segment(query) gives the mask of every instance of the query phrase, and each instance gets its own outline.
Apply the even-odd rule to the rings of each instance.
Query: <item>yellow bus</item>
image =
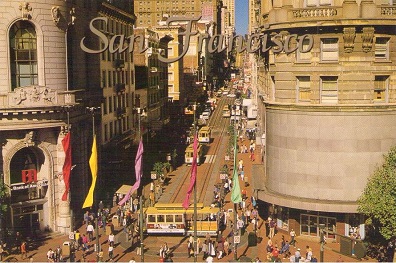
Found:
[[[194,204],[191,204],[188,209],[184,209],[181,203],[158,203],[153,207],[148,207],[145,211],[145,231],[149,234],[171,234],[188,235],[194,233]],[[204,206],[204,203],[197,203],[197,235],[204,236],[209,233],[212,237],[217,235],[218,227],[217,219],[220,211],[218,207]]]
[[[203,143],[210,143],[211,139],[211,128],[207,126],[204,126],[199,130],[198,135],[198,142]]]
[[[191,165],[193,161],[193,144],[191,144],[186,148],[185,153],[185,164],[187,165]],[[197,164],[200,165],[203,160],[203,148],[201,144],[198,144],[197,155]]]
[[[222,116],[226,118],[229,118],[231,115],[231,113],[228,105],[225,105],[223,108],[222,112]]]

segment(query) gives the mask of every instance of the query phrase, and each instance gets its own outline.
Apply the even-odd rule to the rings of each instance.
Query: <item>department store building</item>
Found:
[[[266,139],[265,164],[255,167],[255,187],[258,198],[266,203],[268,213],[277,219],[279,227],[288,232],[293,229],[300,235],[319,236],[319,227],[322,223],[326,229],[342,235],[352,235],[364,238],[366,234],[364,215],[357,213],[357,201],[363,191],[369,177],[383,161],[383,156],[396,142],[396,76],[395,72],[396,50],[396,6],[393,1],[317,0],[276,0],[272,1],[255,1],[260,10],[258,32],[272,36],[278,33],[278,40],[283,41],[294,34],[301,36],[306,34],[312,36],[313,45],[309,52],[286,52],[273,48],[266,52],[258,52],[258,86],[260,117],[260,128]],[[306,51],[310,44],[308,39],[300,43]],[[292,40],[290,49],[298,44]],[[331,239],[334,234],[327,234]]]

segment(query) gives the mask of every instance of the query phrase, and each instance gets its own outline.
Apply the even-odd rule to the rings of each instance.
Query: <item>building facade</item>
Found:
[[[114,124],[114,134],[123,133],[131,129],[127,108],[132,107],[133,79],[133,69],[121,67],[123,58],[117,54],[89,54],[80,47],[82,42],[86,48],[97,50],[104,45],[88,31],[91,20],[100,16],[107,16],[109,23],[105,26],[99,23],[94,26],[110,37],[114,34],[130,34],[134,19],[132,1],[112,1],[110,6],[109,1],[47,1],[32,1],[21,3],[13,1],[2,1],[0,25],[4,36],[0,42],[1,49],[0,56],[3,62],[0,70],[3,77],[0,83],[0,136],[1,140],[0,179],[4,181],[10,195],[7,213],[0,220],[0,237],[4,237],[5,229],[21,232],[24,237],[33,236],[36,231],[52,231],[68,233],[83,214],[82,206],[91,183],[91,173],[88,160],[91,153],[93,135],[96,134],[99,152],[97,157],[101,158],[100,147],[112,140],[111,130],[106,130],[108,121],[122,124]],[[62,169],[66,156],[62,141],[70,133],[72,153],[72,167],[69,182],[69,191],[63,199],[67,183]],[[99,175],[103,172],[99,163]],[[114,113],[110,119],[110,108]],[[130,14],[121,10],[131,10]],[[101,124],[102,116],[105,121]]]
[[[4,38],[0,42],[1,47],[0,56],[2,60],[0,88],[0,134],[1,142],[0,175],[9,191],[10,199],[7,212],[2,219],[1,233],[3,237],[6,228],[21,232],[24,236],[32,235],[32,230],[69,232],[73,224],[73,211],[82,205],[83,195],[89,187],[88,176],[89,172],[87,154],[92,143],[92,128],[90,115],[86,113],[83,101],[85,97],[92,98],[87,104],[93,106],[97,97],[95,87],[99,84],[98,80],[82,77],[96,62],[87,58],[76,62],[76,57],[83,57],[83,51],[74,45],[83,37],[83,32],[76,30],[76,27],[84,27],[88,24],[90,16],[82,16],[86,13],[91,14],[92,10],[96,10],[96,6],[84,5],[73,5],[62,1],[57,5],[35,1],[21,3],[13,1],[3,1],[0,22]],[[73,149],[73,163],[76,168],[72,170],[70,184],[73,188],[64,202],[61,198],[65,191],[65,183],[62,171],[65,155],[61,140],[71,131],[71,145]]]
[[[287,44],[281,47],[276,45],[269,49],[257,51],[259,105],[261,109],[260,127],[265,134],[265,171],[256,179],[264,182],[257,186],[258,198],[268,203],[268,210],[278,221],[278,226],[288,231],[293,228],[299,235],[319,236],[319,225],[324,224],[327,229],[345,235],[365,236],[363,216],[357,213],[357,200],[361,195],[369,177],[383,160],[382,156],[396,143],[395,131],[396,127],[395,64],[395,34],[394,27],[396,16],[393,5],[383,1],[304,1],[283,1],[261,2],[261,33]],[[297,38],[304,35],[311,36],[307,38]]]

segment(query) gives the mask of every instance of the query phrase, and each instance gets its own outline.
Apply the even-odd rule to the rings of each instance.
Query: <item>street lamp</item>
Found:
[[[143,232],[143,207],[143,190],[139,198],[139,210],[140,208],[139,222],[140,228],[139,226],[140,234],[140,240],[141,258],[141,262],[144,262],[144,248],[143,237],[144,239]],[[141,117],[146,116],[145,113],[145,109],[141,108],[135,108],[136,111],[138,115],[138,137],[140,141],[141,139]]]
[[[99,254],[100,248],[99,235],[98,218],[99,217],[95,217],[95,222],[96,232],[95,230],[96,236],[95,234],[96,241],[96,245],[95,245],[97,250],[95,251],[97,252],[96,255],[97,260],[99,261]],[[86,107],[87,110],[91,113],[92,117],[92,127],[93,139],[95,136],[95,111],[100,109],[100,107]]]
[[[324,262],[324,247],[325,239],[324,234],[325,224],[319,224],[320,238],[320,262]]]

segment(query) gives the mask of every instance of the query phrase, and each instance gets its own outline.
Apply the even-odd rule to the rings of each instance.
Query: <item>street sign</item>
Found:
[[[239,244],[240,242],[240,236],[234,236],[234,242],[235,244]]]

